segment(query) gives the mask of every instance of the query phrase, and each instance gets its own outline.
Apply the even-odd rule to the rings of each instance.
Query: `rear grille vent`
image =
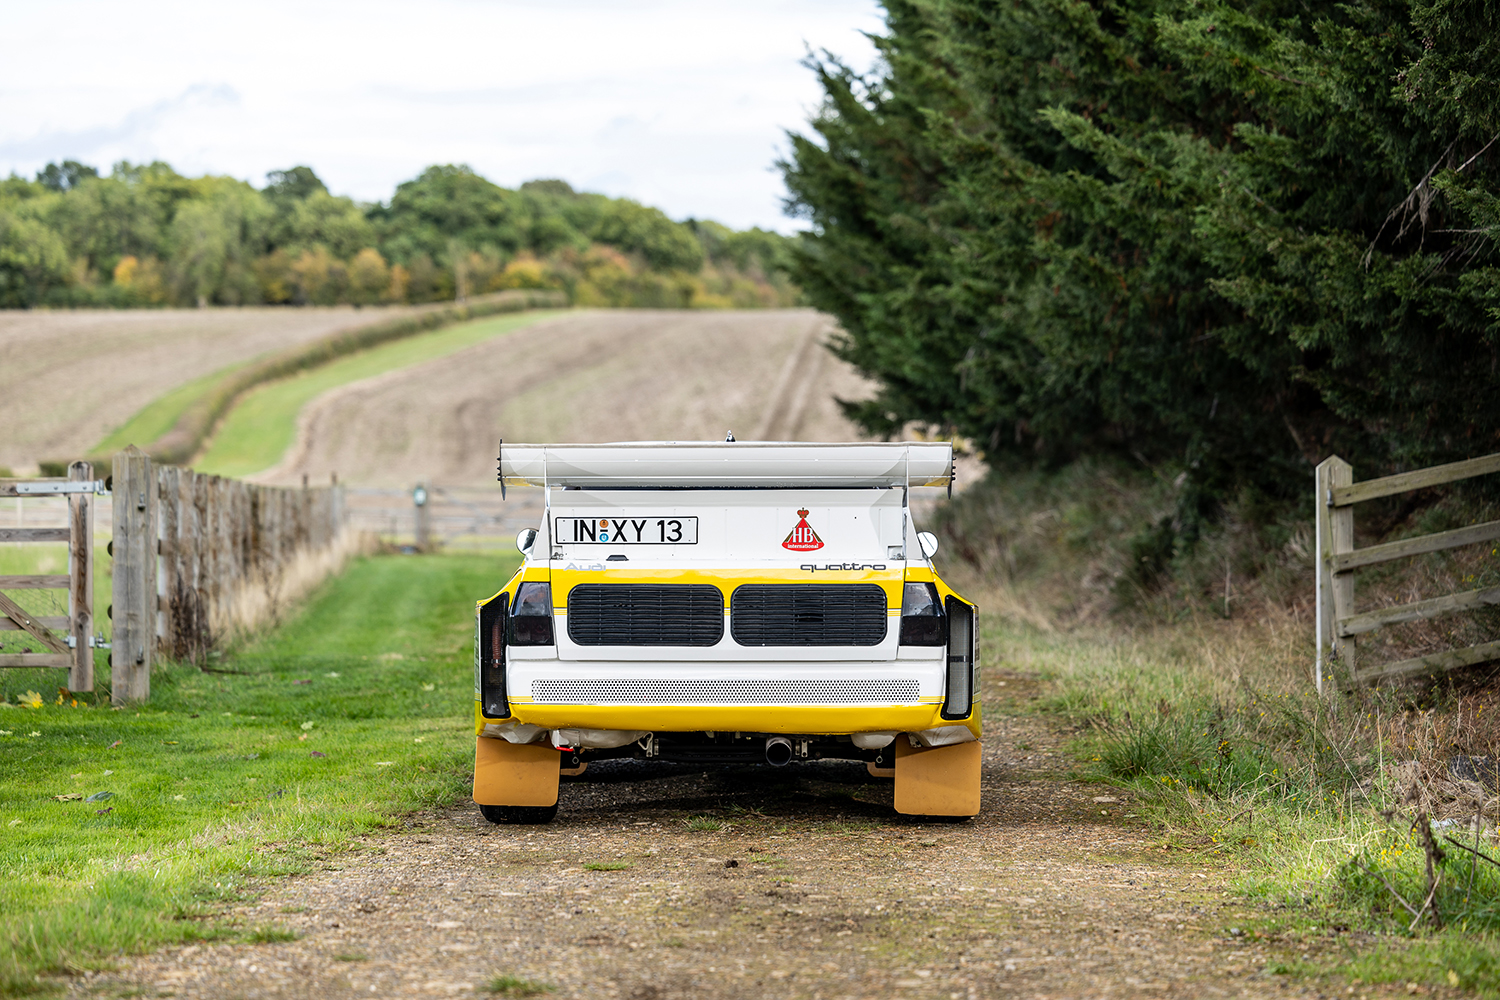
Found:
[[[567,624],[569,636],[575,644],[589,646],[712,646],[719,642],[723,634],[723,601],[721,591],[713,585],[656,584],[582,584],[573,588],[567,599]]]
[[[821,585],[817,584],[752,585],[736,587],[731,600],[731,630],[736,643],[748,646],[874,646],[884,641],[887,628],[887,605],[885,592],[874,584]]]
[[[915,703],[921,690],[917,679],[691,679],[645,678],[641,679],[541,679],[531,682],[535,703],[552,704],[792,704]]]

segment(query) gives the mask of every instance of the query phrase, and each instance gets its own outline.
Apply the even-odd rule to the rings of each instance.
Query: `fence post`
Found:
[[[73,663],[69,673],[68,687],[71,692],[90,692],[94,689],[93,604],[93,535],[92,494],[68,494],[69,512],[69,573],[70,581],[69,604],[70,631],[73,642]],[[68,470],[68,480],[88,482],[94,479],[93,467],[90,463],[79,461],[71,464]]]
[[[413,490],[412,494],[415,507],[415,547],[420,552],[428,551],[430,543],[430,517],[428,508],[429,496],[425,484],[419,483]]]
[[[133,445],[113,458],[113,628],[111,666],[112,702],[117,705],[148,700],[150,692],[150,674],[157,632],[157,583],[156,480],[150,458]]]
[[[1355,671],[1355,639],[1338,635],[1337,620],[1353,613],[1353,575],[1349,572],[1334,574],[1333,561],[1335,556],[1353,551],[1353,506],[1333,507],[1332,489],[1352,484],[1352,465],[1334,455],[1317,466],[1315,477],[1316,546],[1317,690],[1322,693],[1330,659],[1337,657],[1352,679]]]

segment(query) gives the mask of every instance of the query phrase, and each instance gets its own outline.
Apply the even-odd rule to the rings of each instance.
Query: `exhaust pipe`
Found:
[[[778,767],[783,766],[790,762],[793,756],[793,747],[791,741],[786,736],[773,736],[766,739],[765,754],[767,763]]]

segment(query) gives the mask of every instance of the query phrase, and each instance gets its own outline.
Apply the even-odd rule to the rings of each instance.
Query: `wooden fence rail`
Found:
[[[1316,584],[1317,632],[1316,685],[1321,694],[1330,659],[1336,658],[1356,684],[1420,676],[1500,658],[1500,642],[1487,642],[1362,669],[1357,656],[1357,637],[1389,625],[1431,618],[1500,603],[1500,588],[1485,588],[1358,613],[1354,609],[1354,570],[1398,559],[1500,539],[1500,521],[1486,522],[1457,529],[1355,549],[1353,504],[1500,471],[1500,454],[1355,483],[1351,465],[1335,455],[1316,468],[1316,542],[1318,557]]]
[[[118,703],[148,699],[151,662],[157,654],[179,659],[200,659],[228,632],[275,615],[297,587],[296,576],[305,579],[330,569],[346,533],[343,487],[288,489],[251,484],[172,466],[154,466],[148,455],[133,447],[115,456],[113,480],[114,516],[113,642],[112,675],[114,700]]]

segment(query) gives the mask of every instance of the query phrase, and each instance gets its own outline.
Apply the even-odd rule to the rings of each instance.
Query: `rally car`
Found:
[[[476,604],[474,801],[491,822],[549,822],[556,813],[560,774],[578,774],[592,761],[622,757],[671,762],[788,764],[828,758],[864,761],[873,775],[894,778],[894,809],[907,815],[974,816],[980,808],[980,712],[977,700],[975,607],[944,583],[931,564],[937,539],[915,528],[909,506],[911,487],[950,484],[953,453],[948,443],[634,442],[596,445],[502,445],[498,468],[502,486],[542,486],[546,509],[542,524],[519,535],[524,564],[504,588]]]

